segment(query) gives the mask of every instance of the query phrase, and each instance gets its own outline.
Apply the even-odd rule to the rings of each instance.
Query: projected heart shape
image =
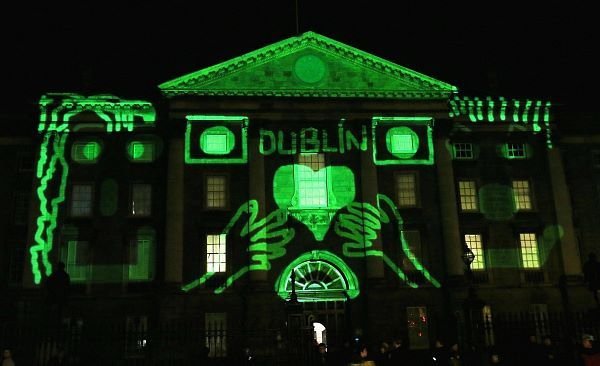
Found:
[[[281,209],[287,210],[290,215],[309,228],[317,241],[322,241],[328,230],[332,219],[337,211],[352,202],[355,197],[355,187],[354,174],[347,166],[329,166],[316,171],[305,165],[294,164],[282,166],[275,172],[273,180],[273,193],[276,204]]]

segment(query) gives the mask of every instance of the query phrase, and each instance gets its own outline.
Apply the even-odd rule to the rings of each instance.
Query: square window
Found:
[[[392,142],[391,146],[392,150],[391,153],[413,153],[414,149],[413,136],[406,134],[393,134],[391,143]]]
[[[217,154],[226,154],[228,151],[228,147],[227,134],[223,133],[211,133],[206,136],[206,147],[205,151],[208,153]]]
[[[474,158],[473,147],[474,146],[470,143],[454,143],[453,146],[453,154],[455,159],[460,160],[469,160]]]

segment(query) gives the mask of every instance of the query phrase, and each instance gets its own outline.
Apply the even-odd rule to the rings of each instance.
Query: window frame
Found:
[[[530,156],[530,152],[531,148],[529,144],[525,142],[506,142],[502,145],[505,151],[505,155],[504,157],[509,160],[525,160],[529,158]],[[516,151],[516,149],[515,148],[510,146],[511,145],[522,145],[523,147],[523,156],[510,155],[510,151]]]
[[[543,267],[541,261],[540,255],[541,255],[539,239],[539,233],[534,230],[530,230],[525,229],[517,231],[517,240],[519,251],[520,269],[526,271],[543,271]],[[523,252],[523,245],[521,239],[521,235],[525,234],[533,234],[535,239],[535,249],[536,255],[537,267],[525,267],[525,260]]]
[[[230,192],[231,181],[229,172],[222,172],[212,171],[210,172],[205,172],[203,175],[203,182],[202,180],[203,188],[203,201],[202,206],[205,210],[210,211],[214,210],[219,211],[229,210],[230,208],[231,195]],[[213,177],[215,176],[221,176],[225,178],[225,183],[224,192],[225,196],[224,201],[224,205],[221,207],[211,207],[208,205],[209,201],[208,192],[208,181],[209,177]]]
[[[511,188],[513,193],[513,197],[514,207],[516,212],[529,212],[536,211],[535,199],[534,198],[533,183],[531,179],[527,178],[520,178],[511,178]],[[528,186],[530,208],[517,208],[517,197],[515,193],[514,182],[527,182]]]
[[[153,213],[154,193],[154,187],[151,183],[143,182],[131,182],[129,189],[129,199],[128,216],[130,217],[143,218],[152,217]],[[134,206],[133,208],[134,202],[134,191],[135,191],[134,187],[135,185],[145,186],[149,186],[150,190],[150,196],[149,213],[145,214],[137,214],[133,212]]]
[[[90,165],[97,164],[100,160],[103,154],[104,150],[104,146],[101,140],[96,138],[84,138],[78,139],[73,141],[71,145],[70,154],[70,160],[75,163],[81,165]],[[79,160],[75,158],[76,145],[84,145],[89,143],[96,143],[100,151],[99,152],[97,157],[93,160]]]
[[[452,145],[452,156],[454,160],[474,160],[475,158],[475,147],[473,143],[467,142],[453,142]],[[461,157],[457,156],[457,145],[469,145],[470,147],[470,152],[471,156],[469,157]]]
[[[397,205],[398,209],[404,209],[419,208],[421,207],[420,190],[420,182],[419,171],[415,170],[405,170],[401,171],[394,171],[394,191],[395,199],[394,201]],[[414,191],[415,203],[412,205],[402,205],[400,201],[400,194],[398,180],[401,175],[412,175],[414,178]]]
[[[77,181],[79,182],[72,182],[70,186],[69,203],[69,217],[74,218],[89,218],[94,216],[95,202],[96,191],[94,183],[85,181],[83,182]],[[73,212],[74,194],[74,190],[75,186],[91,186],[90,209],[90,213],[85,215],[78,215],[80,214],[75,215]]]
[[[458,198],[458,204],[460,212],[469,213],[477,213],[481,212],[481,208],[479,200],[479,184],[478,180],[471,178],[457,178],[456,182],[456,186]],[[460,183],[462,182],[473,182],[474,186],[473,188],[475,192],[473,198],[474,196],[475,208],[473,209],[464,209],[462,205],[462,199]]]
[[[225,234],[213,232],[207,232],[204,236],[204,249],[205,257],[204,264],[207,272],[213,272],[215,276],[222,275],[226,275],[228,272],[228,262],[229,262],[227,246],[227,235]],[[209,262],[209,255],[208,246],[210,245],[222,245],[221,240],[222,237],[224,241],[225,252],[210,252],[210,254],[215,255],[225,255],[225,262],[215,261]],[[211,265],[224,263],[224,270],[214,271],[209,271],[209,263],[213,263]],[[217,244],[214,243],[210,244],[208,243],[209,236],[219,237],[219,243]]]

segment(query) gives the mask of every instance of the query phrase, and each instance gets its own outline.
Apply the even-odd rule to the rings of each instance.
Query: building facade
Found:
[[[582,161],[564,164],[552,104],[545,100],[523,100],[461,96],[453,86],[320,35],[309,32],[159,85],[163,101],[124,100],[110,95],[45,94],[40,101],[39,145],[36,160],[29,236],[21,281],[24,295],[34,298],[57,261],[63,261],[71,278],[68,318],[80,327],[110,319],[122,323],[126,334],[146,334],[160,324],[197,324],[203,333],[190,337],[209,346],[211,357],[225,356],[259,338],[250,335],[271,334],[281,342],[290,323],[289,299],[297,295],[301,326],[314,327],[317,341],[337,345],[352,336],[373,341],[403,337],[412,349],[427,349],[435,338],[469,337],[460,324],[479,322],[487,345],[494,344],[494,314],[524,311],[544,317],[543,313],[591,309],[594,300],[582,284],[582,255],[594,250],[594,243],[581,248],[579,217],[570,207],[592,203],[569,192],[573,180],[584,179]],[[470,288],[478,303],[476,321],[465,310]],[[137,336],[126,351],[143,353],[148,338]],[[471,253],[470,273],[463,258]]]

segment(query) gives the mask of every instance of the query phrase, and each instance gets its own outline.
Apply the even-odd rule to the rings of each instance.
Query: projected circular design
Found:
[[[415,155],[419,147],[419,137],[410,127],[395,127],[388,130],[386,134],[386,143],[388,151],[393,155],[401,159],[410,159]]]
[[[296,76],[302,81],[306,83],[312,84],[321,81],[325,77],[327,70],[327,66],[322,59],[315,55],[304,55],[296,60],[295,64],[293,69]]]
[[[210,155],[225,155],[230,153],[235,148],[235,137],[233,133],[229,128],[222,126],[215,126],[207,129],[200,135],[200,146],[203,152]]]

